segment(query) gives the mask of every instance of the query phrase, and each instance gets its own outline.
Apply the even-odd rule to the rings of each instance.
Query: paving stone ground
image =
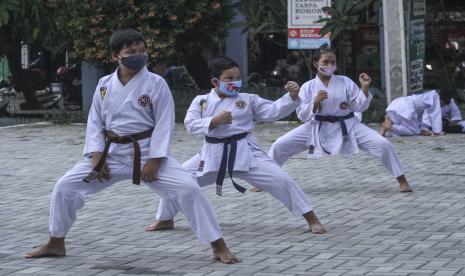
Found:
[[[363,152],[353,157],[334,156],[309,161],[303,153],[289,160],[283,168],[300,184],[313,203],[316,212],[329,231],[324,235],[310,234],[303,219],[294,217],[276,200],[266,193],[237,193],[226,179],[223,198],[216,196],[214,186],[204,188],[215,209],[223,230],[224,237],[231,248],[243,261],[237,265],[224,265],[212,260],[210,248],[197,242],[182,214],[176,217],[176,227],[173,231],[144,232],[144,226],[153,221],[159,198],[146,187],[121,182],[97,194],[89,197],[67,239],[68,257],[25,260],[23,254],[47,240],[50,193],[57,179],[81,159],[85,126],[37,125],[0,128],[0,275],[246,275],[465,275],[465,135],[448,135],[441,137],[414,137],[392,138],[414,192],[409,194],[399,193],[396,181],[379,162]],[[185,161],[198,150],[201,144],[201,137],[187,135],[182,125],[178,125],[173,137],[172,152],[179,161]],[[259,124],[255,133],[266,151],[276,138],[298,125],[291,123]]]

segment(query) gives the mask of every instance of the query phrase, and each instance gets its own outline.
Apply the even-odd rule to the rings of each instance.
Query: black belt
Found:
[[[315,120],[320,121],[321,123],[321,121],[333,123],[340,122],[343,137],[347,137],[348,135],[347,126],[346,128],[345,120],[348,119],[353,118],[354,116],[354,112],[352,112],[344,116],[333,116],[317,115],[315,116]]]
[[[224,181],[226,170],[226,162],[228,165],[228,172],[232,182],[234,186],[239,192],[243,193],[247,190],[235,182],[232,177],[236,155],[237,149],[237,141],[242,139],[246,137],[249,133],[241,133],[228,137],[224,138],[220,138],[212,137],[205,136],[205,142],[215,144],[223,143],[223,153],[220,167],[218,173],[216,181],[216,194],[222,196],[222,186]],[[231,145],[228,158],[228,143]]]
[[[95,179],[102,168],[105,162],[111,143],[123,144],[127,144],[132,143],[134,148],[133,179],[133,184],[140,185],[140,178],[141,168],[140,169],[141,156],[140,147],[137,141],[151,137],[154,128],[138,133],[124,136],[120,136],[110,130],[105,130],[104,132],[106,140],[104,149],[101,158],[93,169],[83,180],[84,182],[88,183]]]
[[[347,127],[345,123],[345,119],[349,119],[354,117],[354,112],[350,112],[350,113],[344,116],[339,116],[321,115],[317,115],[315,116],[315,120],[319,121],[319,130],[321,127],[321,122],[327,122],[334,123],[339,122],[341,126],[342,135],[344,140],[347,139],[348,135]],[[320,146],[321,144],[323,150],[328,154],[332,154],[330,152],[325,149],[322,145],[320,140]]]

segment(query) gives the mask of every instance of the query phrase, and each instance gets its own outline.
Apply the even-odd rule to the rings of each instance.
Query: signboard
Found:
[[[426,6],[425,0],[411,0],[410,30],[409,41],[409,60],[410,66],[409,70],[410,84],[410,92],[415,92],[423,90],[424,67],[425,67],[424,60],[425,62],[425,16]]]
[[[314,23],[318,20],[328,16],[323,12],[322,8],[326,6],[330,6],[330,0],[288,0],[288,49],[314,49],[318,48],[324,44],[330,45],[329,34],[325,35],[325,37],[320,37],[319,32],[324,25],[323,23]]]

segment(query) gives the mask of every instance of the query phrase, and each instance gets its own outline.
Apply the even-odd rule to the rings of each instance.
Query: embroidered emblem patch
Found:
[[[140,96],[138,100],[138,104],[142,106],[142,107],[146,107],[150,105],[150,97],[148,95],[144,94],[145,95]]]
[[[200,104],[201,108],[201,112],[204,112],[206,109],[206,103],[207,103],[206,99],[201,99]]]
[[[339,106],[339,107],[341,110],[345,110],[349,109],[350,106],[348,102],[342,102]]]
[[[203,161],[205,160],[201,160],[198,167],[198,171],[201,172],[203,171],[205,162]]]
[[[243,100],[237,100],[235,104],[236,106],[236,108],[240,109],[244,109],[247,105],[247,103]]]
[[[107,87],[100,87],[100,90],[99,91],[102,98],[105,97],[107,91]]]

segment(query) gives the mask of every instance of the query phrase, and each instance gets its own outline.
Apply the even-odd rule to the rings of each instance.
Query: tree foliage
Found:
[[[146,0],[66,0],[49,0],[48,5],[54,9],[54,18],[57,36],[47,40],[48,49],[57,45],[68,48],[72,58],[84,60],[97,65],[110,65],[108,46],[109,37],[114,30],[127,27],[134,28],[143,33],[147,41],[151,62],[178,62],[190,55],[200,53],[202,49],[214,47],[227,35],[226,26],[233,16],[232,9],[228,6],[229,0],[207,0],[199,1],[177,0],[156,1]],[[60,37],[64,38],[61,42]]]
[[[365,9],[370,9],[377,11],[382,3],[382,0],[356,0],[352,1],[342,0],[332,0],[332,7],[324,7],[323,11],[331,16],[327,18],[322,18],[315,22],[321,23],[325,23],[325,25],[320,31],[320,35],[324,36],[328,33],[331,32],[330,40],[334,40],[337,36],[345,31],[352,31],[356,30],[361,24],[363,22],[360,18],[361,12]]]
[[[226,27],[234,14],[228,0],[200,0],[195,1],[179,0],[154,1],[148,0],[2,0],[0,3],[0,55],[7,55],[12,49],[19,51],[21,41],[39,44],[51,51],[57,53],[68,49],[71,57],[76,60],[83,60],[99,66],[107,66],[111,64],[108,48],[109,37],[114,30],[128,27],[137,29],[146,37],[149,48],[150,62],[165,62],[172,63],[181,62],[190,56],[200,54],[203,49],[217,47],[228,33]]]

